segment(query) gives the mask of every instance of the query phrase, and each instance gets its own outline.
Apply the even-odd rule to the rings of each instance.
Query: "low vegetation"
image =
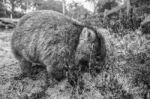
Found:
[[[1,45],[1,68],[0,66],[1,73],[0,77],[1,81],[0,84],[1,88],[0,93],[0,97],[3,99],[28,99],[30,96],[30,99],[36,99],[42,97],[41,99],[47,98],[48,99],[52,99],[50,98],[56,99],[60,98],[67,99],[73,98],[84,99],[138,99],[136,98],[143,99],[147,99],[143,97],[149,98],[149,79],[150,81],[149,74],[149,52],[148,48],[149,40],[145,39],[145,37],[140,34],[139,31],[134,32],[132,31],[127,31],[126,35],[122,37],[116,34],[117,33],[112,33],[104,31],[103,37],[105,37],[107,48],[107,54],[106,67],[98,74],[94,77],[89,74],[91,73],[86,73],[78,80],[78,85],[74,88],[69,84],[67,80],[65,80],[51,87],[50,86],[46,92],[46,95],[44,95],[42,86],[46,85],[44,82],[46,78],[44,77],[45,71],[40,68],[35,69],[36,71],[34,72],[35,80],[30,79],[26,78],[20,81],[15,81],[11,78],[20,73],[19,65],[12,55],[9,43],[12,32],[8,31],[1,31],[1,39],[0,37]],[[36,94],[40,92],[40,95]]]
[[[112,7],[117,6],[115,2],[105,4],[101,3],[100,4],[101,0],[99,0],[96,7],[98,7],[92,15],[85,13],[81,16],[82,12],[85,12],[85,9],[78,13],[77,7],[78,9],[78,4],[74,3],[73,2],[72,7],[77,9],[72,9],[70,13],[66,12],[69,16],[76,18],[81,21],[89,25],[106,28],[108,30],[100,30],[106,42],[107,52],[106,62],[105,66],[101,69],[100,73],[94,73],[93,71],[94,75],[90,75],[92,71],[89,68],[89,72],[83,74],[79,76],[78,81],[76,86],[72,86],[68,83],[68,79],[66,79],[61,82],[55,84],[51,86],[49,86],[47,90],[44,90],[45,82],[46,78],[45,77],[45,69],[41,68],[35,68],[35,71],[33,71],[33,80],[27,77],[22,80],[16,80],[11,79],[15,76],[20,74],[20,70],[19,65],[15,58],[13,56],[11,52],[10,45],[10,40],[13,30],[6,30],[0,31],[0,61],[1,59],[0,66],[0,99],[150,99],[150,66],[149,68],[150,60],[150,55],[149,51],[150,47],[149,24],[149,17],[147,17],[149,14],[148,9],[149,1],[145,0],[141,3],[142,0],[132,0],[130,7],[131,7],[128,13],[126,13],[129,6],[121,7],[114,11],[110,11],[110,15],[105,16],[105,9],[111,10],[110,5],[113,3]],[[40,6],[40,3],[37,3],[37,6]],[[94,0],[86,0],[89,1],[96,1]]]

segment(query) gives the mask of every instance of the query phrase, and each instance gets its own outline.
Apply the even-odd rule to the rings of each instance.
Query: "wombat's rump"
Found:
[[[59,80],[65,77],[65,68],[69,66],[73,66],[75,63],[76,50],[80,50],[80,48],[85,48],[80,46],[80,36],[84,28],[86,28],[85,26],[59,13],[54,11],[49,11],[44,10],[40,11],[33,12],[22,17],[15,30],[14,31],[11,42],[12,50],[16,58],[19,60],[21,69],[23,74],[29,74],[32,72],[32,68],[31,68],[33,63],[40,64],[46,67],[47,70],[49,75],[54,77]],[[105,56],[105,50],[101,54],[102,44],[104,39],[100,36],[100,38],[98,37],[96,33],[95,34],[93,30],[95,42],[100,43],[94,48],[98,48],[95,50],[99,52],[97,54],[101,55],[104,59]],[[87,27],[86,32],[88,29]],[[83,42],[82,45],[84,46]],[[96,39],[98,38],[99,40]]]

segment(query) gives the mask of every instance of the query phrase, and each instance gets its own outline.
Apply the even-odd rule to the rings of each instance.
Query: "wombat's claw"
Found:
[[[14,77],[14,80],[21,80],[25,78],[26,76],[27,78],[27,74],[21,74],[18,76]]]
[[[47,87],[54,88],[56,84],[57,86],[58,83],[59,82],[53,79],[47,82]]]
[[[34,81],[38,79],[37,78],[32,76],[31,75],[31,79]]]
[[[40,99],[45,96],[46,96],[46,95],[45,91],[42,91],[38,93],[33,93],[30,97],[30,99]]]

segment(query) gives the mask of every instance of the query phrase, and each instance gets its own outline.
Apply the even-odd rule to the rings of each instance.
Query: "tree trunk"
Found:
[[[63,5],[63,13],[65,16],[66,12],[66,1],[65,0],[61,1],[63,2],[62,7]]]
[[[98,13],[97,12],[97,0],[95,0],[93,1],[94,9],[94,14]]]
[[[126,0],[124,1],[127,9],[127,14],[129,17],[131,7],[130,2],[130,0]]]
[[[26,13],[28,9],[28,7],[29,1],[27,0],[26,1]]]
[[[3,5],[7,4],[6,3],[6,0],[3,0]],[[4,11],[5,17],[6,15],[7,11],[6,13],[7,10]]]
[[[13,19],[13,16],[11,12],[10,17],[10,19]]]
[[[11,17],[10,18],[12,19],[14,15],[14,11],[15,7],[14,0],[11,0],[11,8],[12,6],[11,11]]]

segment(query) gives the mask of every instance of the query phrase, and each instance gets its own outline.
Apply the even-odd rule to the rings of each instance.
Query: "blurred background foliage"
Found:
[[[19,18],[25,14],[31,11],[38,10],[54,10],[64,14],[65,15],[76,19],[89,25],[106,28],[109,32],[109,34],[102,34],[106,40],[106,44],[108,48],[108,53],[109,58],[107,60],[107,67],[102,74],[99,75],[99,79],[96,79],[97,84],[94,88],[96,87],[99,92],[103,95],[105,99],[150,99],[150,65],[149,67],[150,61],[150,50],[149,46],[150,42],[150,35],[149,37],[150,29],[150,0],[85,0],[90,3],[94,5],[93,12],[88,10],[80,3],[74,1],[68,4],[67,4],[65,0],[60,1],[56,0],[0,0],[0,18],[6,17],[9,18]],[[132,98],[130,94],[134,95],[136,97]],[[84,88],[90,88],[90,85]]]
[[[104,26],[102,27],[107,28],[112,31],[116,33],[118,33],[123,30],[126,29],[134,30],[138,29],[141,25],[141,22],[144,29],[146,27],[148,22],[149,22],[150,18],[147,18],[150,13],[150,9],[149,4],[150,6],[150,1],[148,0],[86,0],[86,2],[92,3],[94,7],[92,12],[86,9],[81,3],[77,2],[74,1],[68,4],[66,1],[67,0],[0,0],[0,17],[20,18],[23,15],[29,12],[36,10],[54,10],[62,13],[73,18],[80,20],[84,22],[88,22],[88,24],[99,26]],[[146,20],[146,21],[143,20],[147,19]],[[146,25],[146,26],[143,25],[147,24]]]

